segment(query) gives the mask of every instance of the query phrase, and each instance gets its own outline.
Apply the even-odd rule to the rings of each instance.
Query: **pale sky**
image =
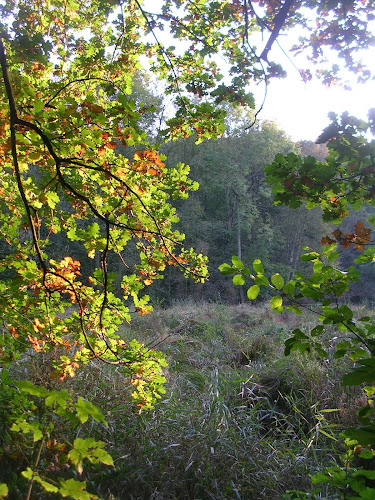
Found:
[[[356,75],[350,75],[352,83],[352,91],[344,90],[343,86],[335,85],[328,88],[314,77],[312,81],[303,83],[296,67],[305,69],[310,68],[313,75],[314,69],[302,54],[296,58],[289,53],[289,59],[280,48],[276,42],[269,55],[269,59],[281,64],[288,74],[287,79],[272,79],[268,87],[266,100],[262,111],[259,115],[259,119],[275,121],[293,140],[310,140],[315,141],[322,131],[331,122],[326,115],[331,111],[340,114],[346,111],[359,118],[366,119],[368,110],[375,107],[375,79],[364,84],[355,84]],[[375,46],[362,54],[363,61],[375,75]],[[264,84],[261,83],[255,86],[249,85],[249,91],[255,94],[257,110],[262,103],[264,95]],[[299,34],[292,35],[279,35],[278,41],[283,49],[288,53],[288,47],[294,44]],[[162,0],[144,0],[144,6],[147,11],[154,12],[160,11]],[[174,45],[179,42],[164,33],[163,35]],[[342,61],[338,61],[341,66]]]
[[[328,112],[332,111],[340,115],[344,110],[361,119],[366,119],[368,110],[375,107],[375,79],[363,84],[357,84],[355,75],[348,75],[353,83],[351,92],[338,85],[334,85],[328,88],[315,78],[311,82],[303,83],[297,70],[281,51],[276,47],[272,54],[272,59],[282,64],[287,71],[288,75],[286,79],[272,80],[269,86],[264,107],[259,116],[260,119],[270,119],[274,121],[291,136],[293,140],[315,140],[330,122],[327,116]],[[363,55],[363,60],[375,74],[375,48],[371,47]],[[264,85],[259,85],[255,92],[257,107],[262,103],[264,92]],[[304,60],[300,58],[296,66],[303,68],[309,67]],[[294,57],[290,56],[294,62]]]

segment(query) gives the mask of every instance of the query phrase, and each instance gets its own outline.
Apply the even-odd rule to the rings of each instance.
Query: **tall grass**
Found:
[[[139,415],[129,402],[129,389],[116,371],[106,366],[93,364],[83,369],[70,383],[70,390],[82,394],[101,407],[109,424],[108,429],[98,425],[91,427],[91,434],[106,441],[115,462],[115,467],[106,469],[88,469],[84,478],[98,495],[109,500],[134,499],[275,499],[281,499],[287,490],[310,489],[309,475],[329,463],[339,461],[340,447],[335,439],[341,427],[355,418],[356,396],[344,391],[340,384],[341,366],[334,359],[320,360],[311,356],[307,358],[295,354],[285,358],[283,354],[283,342],[295,325],[295,317],[287,315],[273,315],[265,308],[251,305],[233,307],[215,304],[182,303],[137,319],[123,333],[125,337],[138,339],[165,352],[168,357],[166,393],[151,412]],[[44,375],[36,365],[33,369],[36,380]],[[303,320],[307,326],[313,319],[305,315]],[[331,408],[338,409],[330,414],[323,411]]]

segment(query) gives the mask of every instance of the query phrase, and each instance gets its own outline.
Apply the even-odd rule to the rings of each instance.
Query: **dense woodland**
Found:
[[[6,0],[0,4],[0,430],[0,498],[19,499],[275,499],[375,499],[375,338],[374,307],[375,282],[372,228],[375,224],[375,110],[370,108],[366,122],[348,114],[329,113],[331,123],[314,142],[295,143],[272,123],[261,119],[262,103],[255,103],[251,86],[262,83],[266,90],[275,78],[288,77],[273,48],[283,34],[300,33],[290,53],[305,55],[305,67],[297,70],[304,82],[318,77],[324,85],[345,84],[349,73],[362,83],[375,78],[366,63],[366,49],[375,43],[373,2],[369,0],[296,1],[290,0],[165,0],[153,6],[138,0]]]
[[[172,167],[180,161],[190,165],[190,178],[199,184],[199,189],[191,193],[188,199],[173,203],[177,210],[179,220],[177,227],[185,236],[185,246],[194,248],[208,257],[209,280],[201,285],[185,279],[177,269],[169,269],[163,279],[155,283],[149,293],[155,305],[165,307],[177,300],[193,299],[226,303],[245,302],[244,295],[234,288],[218,269],[221,263],[235,255],[241,255],[244,261],[250,262],[260,257],[270,271],[282,270],[291,276],[302,264],[299,258],[302,245],[319,248],[321,238],[332,226],[322,224],[320,210],[309,211],[303,208],[293,212],[287,208],[274,206],[271,189],[266,182],[264,168],[279,152],[286,154],[292,150],[303,156],[312,155],[323,161],[328,151],[325,145],[311,142],[294,143],[272,123],[265,122],[253,126],[247,132],[242,125],[245,120],[233,114],[233,132],[228,136],[196,145],[194,137],[180,140],[165,146],[162,151],[167,157],[167,164]],[[65,255],[75,254],[84,269],[88,270],[99,263],[87,257],[84,250],[67,239],[63,240],[59,234],[53,238],[55,258],[61,258]],[[120,287],[122,275],[129,273],[119,262],[117,270],[116,287]],[[157,114],[151,113],[147,120],[150,132],[154,131],[158,120]],[[161,104],[157,97],[140,88],[143,99]],[[371,287],[361,294],[362,298],[371,300]],[[124,150],[124,154],[132,155],[131,151]],[[133,266],[137,257],[134,251]],[[132,258],[129,250],[127,258]],[[151,134],[150,139],[157,140]]]

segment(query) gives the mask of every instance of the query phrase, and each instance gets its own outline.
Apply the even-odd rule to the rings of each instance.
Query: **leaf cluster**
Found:
[[[371,316],[356,317],[354,309],[342,299],[352,283],[360,281],[359,272],[353,265],[342,271],[337,261],[340,257],[339,244],[343,252],[352,245],[362,254],[355,260],[357,264],[374,262],[374,247],[370,246],[372,231],[359,220],[351,233],[337,229],[322,239],[322,248],[320,252],[305,247],[300,259],[313,265],[309,276],[296,272],[292,279],[286,280],[278,273],[273,274],[269,280],[265,275],[263,265],[259,259],[255,260],[251,268],[244,265],[235,255],[232,259],[232,265],[222,264],[219,268],[223,274],[234,274],[233,281],[235,285],[244,285],[247,278],[253,282],[247,293],[249,299],[256,299],[262,286],[268,288],[272,295],[270,307],[280,313],[287,310],[300,315],[304,308],[316,313],[320,322],[307,332],[297,328],[292,331],[292,335],[285,343],[285,355],[297,350],[306,355],[350,360],[350,370],[342,377],[343,386],[360,386],[369,401],[357,413],[359,426],[346,428],[340,435],[345,440],[348,451],[344,458],[344,467],[336,466],[312,476],[313,485],[326,483],[340,491],[342,498],[347,498],[348,488],[354,495],[349,498],[374,498],[374,491],[372,487],[373,471],[369,468],[355,468],[356,459],[374,460],[375,423],[373,398],[375,393],[375,327]],[[306,202],[307,209],[319,205],[323,211],[323,219],[338,223],[349,214],[349,209],[357,209],[366,204],[374,205],[374,140],[369,139],[367,134],[374,132],[371,110],[367,124],[346,114],[339,119],[333,114],[333,122],[321,136],[320,141],[328,141],[329,154],[324,163],[311,157],[301,158],[292,152],[286,156],[277,155],[274,162],[266,167],[267,180],[272,186],[276,204],[283,204],[295,208]],[[304,493],[292,492],[299,498],[307,498]]]
[[[73,443],[56,440],[55,435],[59,436],[59,429],[63,422],[68,425],[71,429],[75,429],[91,419],[98,424],[108,426],[103,415],[98,408],[90,402],[79,398],[73,398],[66,389],[58,390],[48,390],[29,381],[13,381],[8,372],[4,370],[1,374],[1,394],[7,393],[7,404],[11,395],[12,408],[9,408],[7,426],[5,434],[6,440],[2,458],[3,464],[22,449],[23,460],[19,462],[18,468],[25,467],[24,463],[33,464],[20,471],[21,476],[29,482],[29,493],[35,483],[44,491],[57,494],[62,497],[94,499],[99,497],[86,491],[86,482],[77,480],[73,478],[64,479],[65,471],[72,465],[80,476],[84,471],[83,463],[100,464],[113,466],[113,459],[104,449],[104,443],[93,438],[76,438]],[[10,490],[3,484],[3,496]],[[57,480],[57,472],[62,476]]]

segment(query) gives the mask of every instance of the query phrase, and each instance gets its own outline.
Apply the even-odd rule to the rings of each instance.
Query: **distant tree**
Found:
[[[323,162],[329,153],[329,151],[325,143],[318,143],[306,140],[298,141],[298,146],[300,150],[300,154],[302,157],[311,156],[322,162]]]
[[[319,211],[308,211],[302,208],[291,215],[290,209],[276,208],[272,202],[271,188],[266,182],[264,171],[265,164],[272,160],[277,152],[299,151],[299,145],[295,145],[287,136],[272,123],[264,122],[245,131],[242,125],[249,122],[249,115],[239,114],[230,112],[228,116],[232,118],[229,130],[224,137],[214,142],[206,142],[196,146],[191,139],[178,141],[172,145],[167,145],[169,158],[173,162],[175,158],[189,160],[192,178],[200,183],[200,189],[191,195],[185,203],[178,203],[178,211],[180,215],[180,227],[187,236],[187,241],[195,247],[209,256],[210,281],[203,286],[191,287],[182,283],[175,272],[168,276],[167,282],[173,298],[177,294],[182,298],[186,293],[200,297],[202,293],[205,298],[225,300],[238,300],[237,296],[233,298],[233,292],[217,269],[222,260],[236,254],[242,256],[244,260],[251,260],[258,256],[268,265],[275,269],[281,266],[292,273],[299,267],[299,253],[303,244],[318,244],[325,230],[324,226],[321,222]],[[160,284],[157,292],[167,300],[167,290]]]

